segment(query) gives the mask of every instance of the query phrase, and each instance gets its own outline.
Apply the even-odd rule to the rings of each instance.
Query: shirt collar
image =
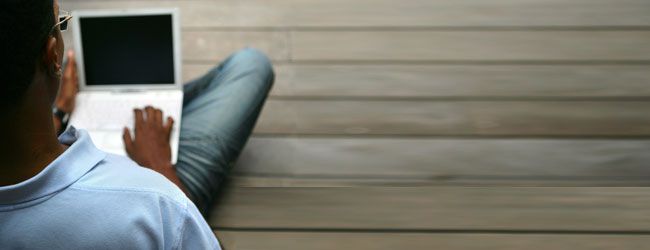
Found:
[[[16,204],[31,201],[54,193],[64,189],[74,183],[93,168],[98,163],[105,158],[106,154],[95,147],[88,133],[84,130],[78,130],[73,127],[69,127],[59,138],[59,142],[70,146],[67,150],[45,168],[37,175],[23,182],[13,185],[0,187],[0,205]]]

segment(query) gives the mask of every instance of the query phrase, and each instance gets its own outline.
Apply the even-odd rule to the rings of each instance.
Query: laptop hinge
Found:
[[[147,91],[148,90],[140,89],[119,89],[117,90],[111,90],[112,93],[138,93]]]

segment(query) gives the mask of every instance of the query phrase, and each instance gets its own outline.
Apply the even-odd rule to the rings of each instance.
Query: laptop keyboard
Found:
[[[121,93],[117,94],[105,93],[100,94],[94,93],[87,96],[80,95],[77,100],[77,108],[71,122],[75,127],[90,130],[122,130],[125,126],[132,129],[134,125],[134,108],[143,108],[149,105],[153,106],[162,110],[164,117],[172,116],[176,122],[176,126],[180,126],[179,122],[180,112],[180,106],[182,102],[179,98],[178,93],[174,93],[170,91],[165,92],[147,93]]]
[[[175,122],[170,141],[172,152],[172,163],[176,163],[178,154],[181,112],[183,94],[181,90],[175,91],[154,91],[131,93],[89,92],[81,92],[77,97],[77,107],[70,120],[70,124],[76,128],[88,130],[91,138],[97,147],[106,152],[121,155],[126,155],[123,144],[122,137],[122,129],[126,127],[130,128],[133,134],[134,120],[133,108],[143,108],[148,105],[161,109],[165,118],[169,116],[173,117]]]

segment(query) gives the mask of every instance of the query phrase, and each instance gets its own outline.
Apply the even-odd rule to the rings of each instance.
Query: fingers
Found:
[[[163,127],[162,120],[163,115],[161,110],[159,109],[154,109],[154,116],[153,120],[156,125]]]
[[[159,109],[155,108],[151,106],[147,106],[146,108],[145,106],[146,118],[146,124],[153,127],[162,128],[163,126],[163,120],[162,122],[163,112]]]
[[[174,125],[174,119],[172,117],[168,117],[167,120],[167,121],[164,127],[166,135],[167,135],[167,141],[169,141],[171,137],[171,133],[172,133]]]
[[[147,126],[154,127],[157,125],[156,120],[156,109],[151,106],[147,106],[146,108],[145,106],[146,118],[146,122]]]
[[[72,50],[69,50],[67,54],[67,59],[68,57],[66,68],[64,74],[65,77],[71,79],[76,76],[76,65],[74,53]]]
[[[69,89],[74,93],[78,92],[78,83],[77,68],[75,55],[73,50],[69,50],[67,54],[68,59],[64,74],[64,83],[67,84],[71,85]]]
[[[151,106],[145,106],[144,110],[140,109],[134,109],[135,119],[135,133],[137,134],[139,130],[145,127],[154,128],[158,129],[162,128],[166,135],[170,134],[173,127],[173,119],[170,117],[168,117],[167,121],[164,125],[163,120],[163,114],[162,110],[155,108]]]
[[[144,115],[142,110],[140,109],[134,109],[135,123],[135,132],[136,134],[143,128],[144,124]]]
[[[146,119],[147,121],[155,119],[155,109],[151,106],[146,106],[145,109],[146,115]]]
[[[68,61],[67,66],[76,66],[76,61],[74,50],[68,50],[67,55]]]
[[[132,157],[133,147],[133,140],[129,129],[125,127],[123,130],[123,138],[125,149],[127,153],[130,157]]]

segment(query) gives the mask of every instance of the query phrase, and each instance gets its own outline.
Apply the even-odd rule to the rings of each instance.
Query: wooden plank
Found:
[[[218,62],[216,62],[211,64],[197,63],[184,63],[183,66],[182,76],[183,78],[183,82],[186,83],[194,79],[201,77],[218,64]],[[276,72],[276,84],[278,83],[277,76],[277,65],[274,65],[274,69]],[[274,86],[275,89],[277,85],[275,85]]]
[[[420,98],[441,97],[515,98],[526,97],[631,97],[650,96],[650,71],[646,65],[474,65],[317,65],[283,64],[275,64],[276,81],[271,95],[285,97],[295,96],[308,97],[362,97],[367,98],[390,97],[399,98],[416,97]],[[187,81],[204,74],[214,65],[208,64],[185,64],[184,76]]]
[[[581,176],[477,176],[473,175],[445,176],[438,176],[434,178],[412,177],[368,176],[328,176],[324,175],[312,176],[253,175],[238,175],[229,177],[228,183],[235,187],[266,188],[278,188],[282,187],[299,188],[342,188],[365,187],[450,187],[454,186],[471,187],[613,187],[650,187],[650,181],[647,176],[621,176],[603,177]]]
[[[317,31],[305,31],[301,32],[291,32],[292,60],[312,60],[355,61],[363,60],[398,61],[425,60],[442,61],[549,61],[596,60],[650,60],[650,31]]]
[[[183,34],[183,60],[195,60],[219,62],[234,52],[247,47],[253,47],[262,51],[272,60],[289,60],[289,52],[286,32],[265,32],[243,31],[185,31]]]
[[[367,180],[388,184],[409,183],[425,184],[429,182],[452,183],[461,181],[479,183],[492,183],[497,181],[538,183],[544,181],[554,185],[572,182],[576,185],[611,184],[648,180],[645,184],[650,184],[650,169],[646,166],[650,160],[650,140],[602,140],[518,139],[426,139],[392,138],[279,138],[252,137],[244,150],[233,173],[238,176],[278,177],[310,179],[322,185],[327,181],[341,184],[344,180],[363,183]],[[275,180],[278,186],[287,182]]]
[[[237,231],[219,230],[215,232],[224,247],[229,250],[246,249],[284,250],[291,249],[330,250],[330,249],[383,250],[403,249],[416,250],[444,249],[449,250],[517,250],[521,249],[538,250],[563,250],[600,249],[604,250],[617,249],[644,249],[650,241],[650,236],[628,235],[556,235],[540,234],[536,235],[524,234],[435,234],[417,233],[413,234],[393,233],[362,233],[310,232],[243,232]]]
[[[367,26],[376,27],[391,27],[412,26],[416,27],[475,26],[633,26],[650,25],[650,18],[647,14],[650,10],[650,2],[643,0],[575,0],[571,1],[555,0],[527,0],[523,1],[501,0],[405,0],[397,4],[392,0],[331,0],[327,1],[317,0],[284,0],[268,1],[264,0],[172,1],[129,1],[125,0],[115,1],[61,0],[62,6],[67,9],[178,7],[182,10],[183,25],[187,27],[319,27],[326,26],[349,27]]]
[[[354,229],[363,230],[467,230],[557,230],[622,232],[641,231],[648,233],[650,226],[650,205],[649,188],[526,188],[504,187],[497,188],[485,187],[443,187],[421,188],[234,188],[228,191],[216,205],[209,223],[217,230],[221,228],[245,228],[249,230],[269,229],[296,230],[321,229],[334,230]]]
[[[646,114],[650,107],[650,102],[636,101],[623,102],[607,101],[556,101],[548,102],[502,101],[495,102],[487,101],[334,101],[270,100],[266,103],[255,131],[264,134],[311,134],[334,135],[356,134],[377,135],[397,135],[510,136],[645,136],[650,135],[650,116]]]

